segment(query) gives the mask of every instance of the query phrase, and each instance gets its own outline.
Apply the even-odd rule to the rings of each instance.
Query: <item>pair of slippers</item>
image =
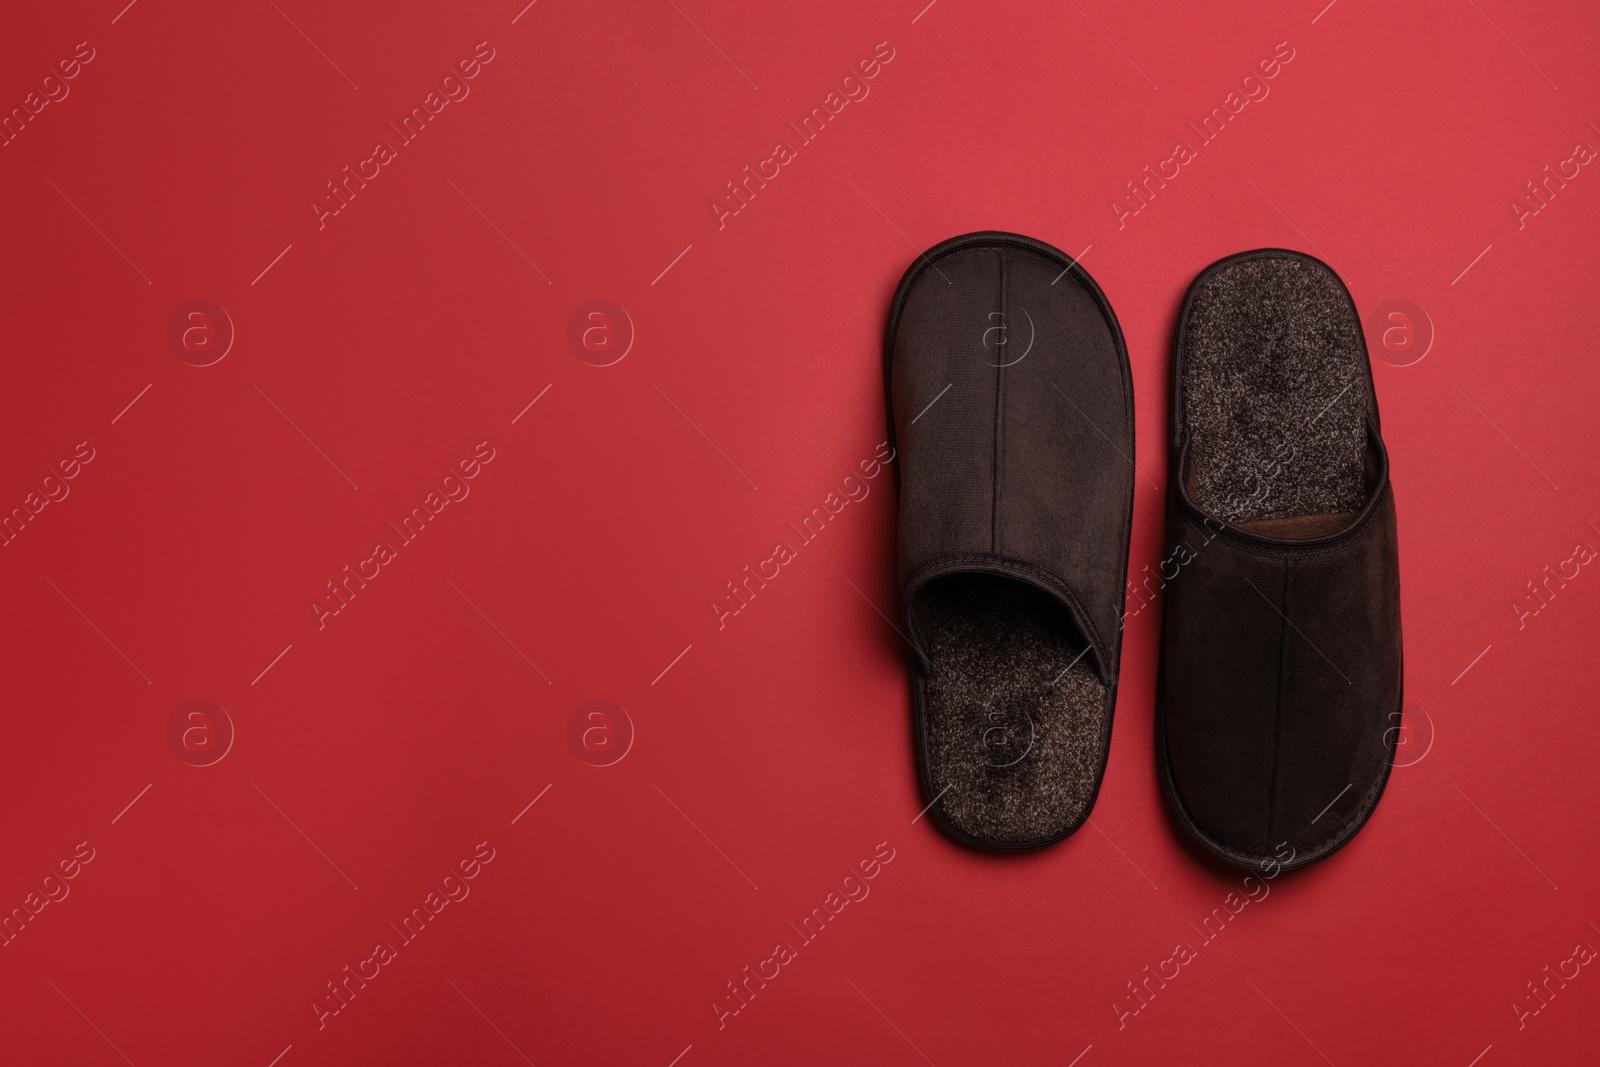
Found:
[[[1165,556],[1139,594],[1164,600],[1157,724],[1159,773],[1176,822],[1210,851],[1233,864],[1301,867],[1331,854],[1356,834],[1375,808],[1392,764],[1401,700],[1401,646],[1394,506],[1367,350],[1351,295],[1330,267],[1302,253],[1267,248],[1225,258],[1200,272],[1182,303],[1174,345]],[[1081,266],[1052,246],[1023,236],[984,231],[947,240],[917,258],[895,293],[885,340],[885,382],[899,496],[899,575],[913,655],[912,700],[918,771],[929,812],[959,841],[1004,851],[1034,848],[1065,839],[1086,821],[1106,769],[1118,681],[1135,477],[1131,373],[1121,330],[1104,294]]]

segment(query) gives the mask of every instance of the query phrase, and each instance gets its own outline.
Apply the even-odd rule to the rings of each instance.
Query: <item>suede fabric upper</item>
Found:
[[[899,572],[909,605],[918,586],[945,568],[997,560],[1016,564],[1070,605],[1094,647],[1091,658],[1103,681],[1113,681],[1122,644],[1118,623],[1124,596],[1127,528],[1131,509],[1132,415],[1126,356],[1115,321],[1095,283],[1053,248],[1006,234],[974,234],[939,245],[912,266],[903,288],[889,376],[900,483]]]
[[[1168,541],[1185,561],[1167,590],[1161,686],[1165,756],[1177,802],[1203,836],[1247,865],[1266,860],[1286,841],[1299,863],[1312,861],[1343,843],[1372,809],[1389,770],[1402,696],[1399,597],[1373,592],[1398,589],[1394,499],[1386,481],[1370,515],[1331,546],[1272,546],[1246,541],[1178,499],[1169,512]]]

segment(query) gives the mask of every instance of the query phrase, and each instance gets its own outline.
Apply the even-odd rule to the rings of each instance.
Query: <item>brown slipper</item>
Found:
[[[899,492],[899,570],[909,634],[916,649],[912,683],[915,738],[924,802],[958,840],[997,849],[1027,849],[1057,841],[1077,830],[1089,813],[1105,771],[1117,684],[1133,485],[1133,418],[1129,366],[1119,326],[1106,299],[1089,275],[1055,247],[1018,235],[984,232],[950,239],[916,259],[893,298],[885,351],[890,433],[896,449]]]
[[[1401,705],[1402,660],[1395,508],[1368,355],[1355,306],[1341,279],[1321,261],[1301,253],[1266,248],[1224,258],[1198,275],[1183,303],[1175,340],[1167,554],[1178,573],[1166,585],[1157,736],[1163,783],[1177,819],[1203,846],[1234,864],[1300,867],[1324,858],[1349,841],[1373,813],[1389,776]]]

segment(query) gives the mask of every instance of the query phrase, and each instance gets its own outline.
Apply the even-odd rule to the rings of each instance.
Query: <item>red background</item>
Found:
[[[81,440],[96,457],[3,549],[2,909],[17,908],[82,840],[95,856],[0,952],[4,1062],[93,1064],[938,1063],[1573,1063],[1590,1056],[1600,977],[1585,967],[1535,1013],[1525,984],[1599,939],[1594,697],[1600,578],[1585,567],[1520,626],[1515,598],[1600,533],[1594,350],[1600,175],[1586,166],[1520,228],[1511,200],[1582,141],[1600,147],[1595,11],[1572,1],[1127,5],[835,0],[786,8],[711,0],[426,5],[100,1],[10,7],[0,39],[0,105],[12,109],[84,39],[96,56],[0,153],[6,354],[0,401],[0,508],[16,508]],[[1119,313],[1134,368],[1139,449],[1132,571],[1159,560],[1169,344],[1180,293],[1216,257],[1265,244],[1320,253],[1346,278],[1365,317],[1392,299],[1423,308],[1436,334],[1424,359],[1369,326],[1401,523],[1410,755],[1354,844],[1243,909],[1210,944],[1192,931],[1243,879],[1193,851],[1164,817],[1153,759],[1153,683],[1160,601],[1129,622],[1110,768],[1090,825],[1063,844],[1020,857],[957,848],[918,815],[902,641],[874,608],[894,617],[892,485],[885,474],[721,631],[709,603],[883,440],[880,340],[891,289],[917,250],[983,227],[1027,232],[1083,258]],[[496,452],[470,489],[320,631],[309,603],[482,440]],[[721,230],[708,203],[884,41],[894,54],[856,101]],[[495,59],[322,230],[309,203],[483,40]],[[313,1001],[483,840],[495,850],[470,887],[320,1030]],[[1111,201],[1285,40],[1295,55],[1215,141],[1120,229]],[[895,859],[722,1030],[712,1003],[883,841]],[[594,298],[624,307],[638,335],[622,361],[599,369],[568,348],[568,316]],[[193,298],[220,304],[238,335],[220,363],[195,368],[167,344],[168,316]],[[224,707],[237,736],[220,763],[191,767],[167,741],[174,709],[199,698]],[[567,739],[573,709],[594,698],[622,705],[636,734],[620,763],[588,766]],[[1134,1016],[1127,986],[1183,939],[1198,955]]]

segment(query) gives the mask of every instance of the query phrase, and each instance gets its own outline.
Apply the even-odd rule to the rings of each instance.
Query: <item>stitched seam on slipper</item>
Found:
[[[991,508],[991,539],[990,552],[999,553],[998,534],[1000,507],[1000,483],[1003,466],[1003,392],[1004,386],[1003,369],[1008,357],[1006,350],[1007,346],[997,346],[998,351],[995,370],[995,398],[992,449]],[[1005,316],[1005,259],[1002,251],[995,249],[998,275],[1000,339],[1009,342]]]
[[[1267,813],[1267,846],[1276,838],[1278,818],[1277,801],[1281,768],[1282,723],[1285,697],[1288,686],[1288,620],[1287,613],[1291,562],[1285,559],[1283,578],[1280,613],[1283,617],[1280,626],[1278,657],[1278,688],[1274,719],[1273,758],[1272,769],[1269,781],[1269,795]]]

